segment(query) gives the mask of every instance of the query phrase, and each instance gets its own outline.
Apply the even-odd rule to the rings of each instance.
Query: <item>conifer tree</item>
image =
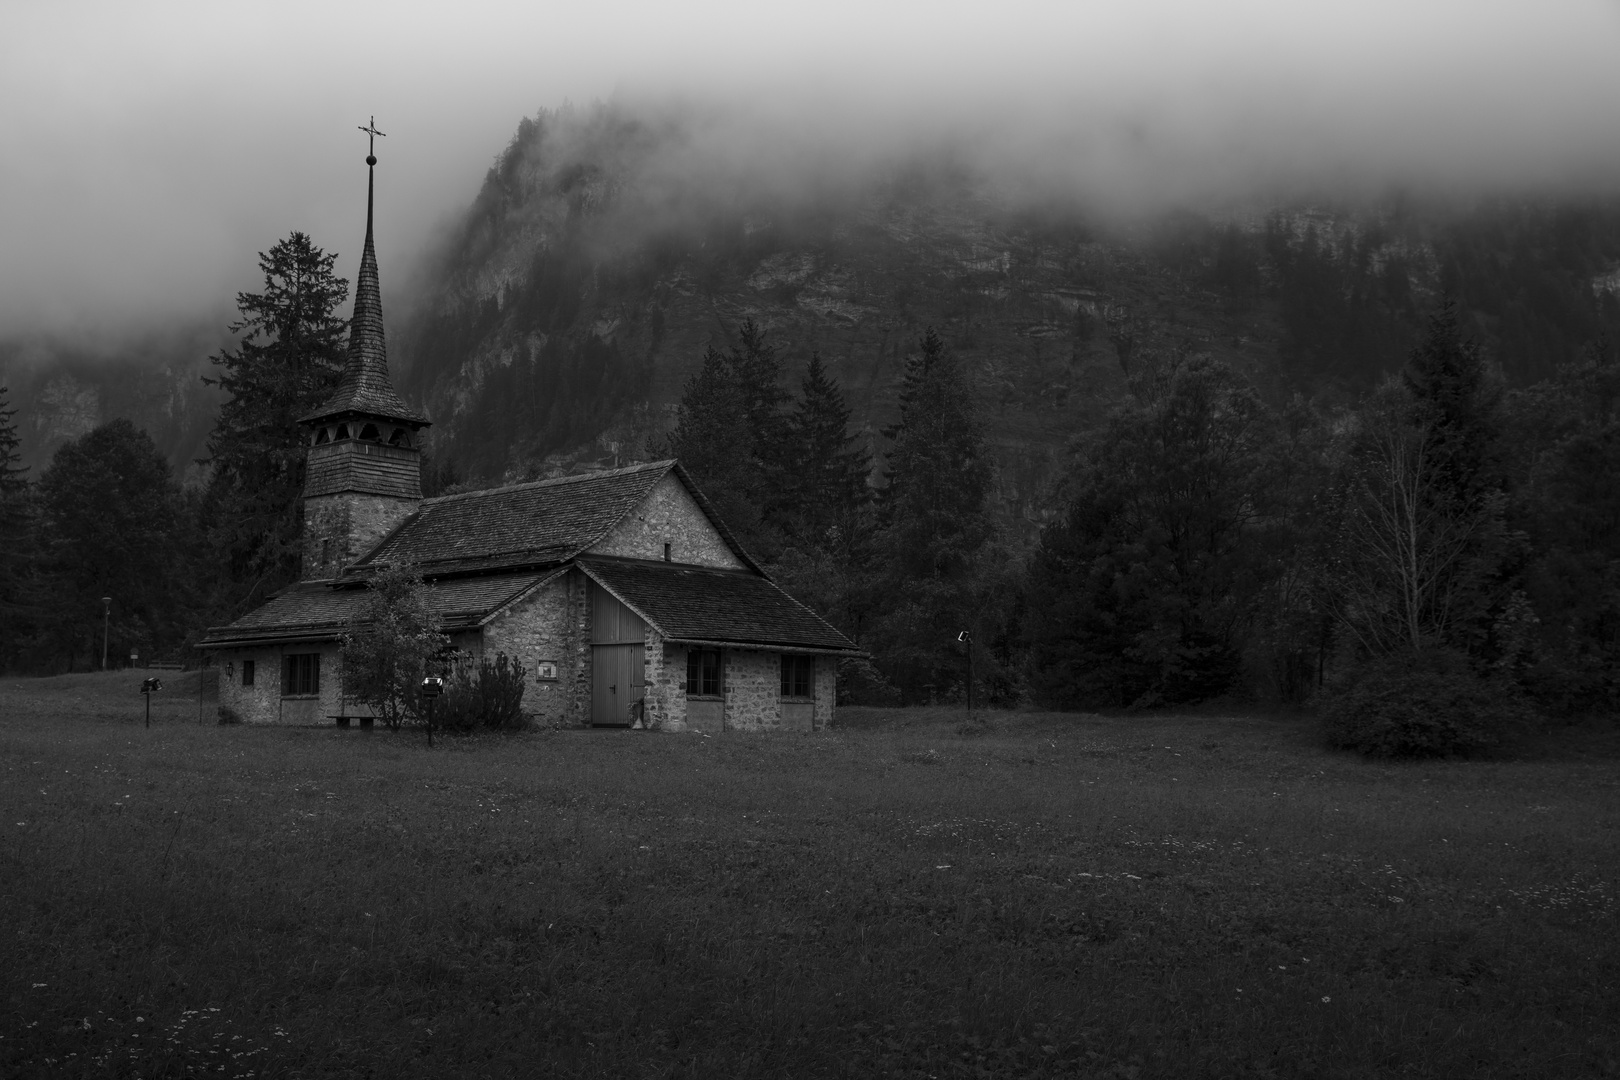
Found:
[[[265,285],[261,293],[238,293],[239,318],[228,329],[243,336],[238,346],[210,358],[221,371],[217,377],[204,380],[229,392],[207,445],[213,473],[209,497],[215,540],[228,558],[235,607],[250,604],[267,591],[297,576],[300,548],[305,436],[297,421],[325,401],[335,389],[345,366],[347,321],[337,313],[347,299],[348,283],[332,274],[335,255],[323,252],[306,234],[295,231],[259,257]]]
[[[885,609],[868,640],[882,668],[908,693],[919,696],[927,685],[942,693],[964,684],[957,635],[962,629],[983,631],[989,590],[981,554],[994,532],[987,505],[992,477],[982,424],[975,409],[970,386],[931,328],[919,340],[919,352],[908,360],[900,391],[900,421],[884,433],[894,440],[887,457],[886,485],[881,493],[882,547],[887,574]]]
[[[34,565],[33,490],[26,476],[27,468],[21,464],[20,443],[14,419],[15,409],[7,408],[9,388],[0,386],[0,626],[0,671],[14,664],[36,610],[27,598]]]
[[[919,340],[919,352],[908,360],[900,388],[900,421],[883,432],[893,441],[887,460],[884,514],[889,548],[896,570],[904,577],[935,579],[965,574],[977,549],[991,536],[987,504],[993,472],[986,453],[983,426],[974,406],[971,388],[932,327]]]
[[[849,430],[851,412],[838,386],[828,374],[818,354],[813,352],[800,388],[800,396],[786,422],[785,444],[789,465],[783,470],[785,479],[777,505],[780,516],[793,522],[793,530],[815,545],[826,545],[832,530],[842,527],[847,531],[853,516],[871,500],[867,481],[871,468],[870,453]]]
[[[688,381],[677,414],[677,422],[665,445],[666,452],[680,459],[720,511],[722,519],[743,537],[743,543],[758,552],[775,546],[762,529],[769,509],[777,501],[785,464],[782,435],[786,394],[780,387],[781,362],[773,345],[766,341],[765,332],[750,319],[739,330],[739,342],[723,352],[712,347],[706,350],[700,372]]]
[[[99,662],[104,596],[112,597],[111,641],[117,657],[136,645],[144,652],[175,647],[184,635],[182,590],[177,571],[179,556],[187,545],[182,534],[183,504],[168,463],[146,433],[120,417],[59,448],[39,480],[42,552],[53,598],[50,638],[56,655],[70,664],[82,650]]]

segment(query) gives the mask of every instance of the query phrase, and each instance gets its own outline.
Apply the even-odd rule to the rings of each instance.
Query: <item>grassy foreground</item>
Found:
[[[1492,763],[1372,764],[1322,751],[1304,722],[1229,718],[1114,719],[1052,714],[1000,715],[989,734],[960,735],[955,715],[850,709],[831,734],[760,737],[571,732],[442,741],[432,752],[412,733],[198,726],[193,676],[171,679],[147,730],[129,674],[0,683],[0,1076],[1156,1077],[1564,1077],[1620,1074],[1619,741],[1612,735]]]

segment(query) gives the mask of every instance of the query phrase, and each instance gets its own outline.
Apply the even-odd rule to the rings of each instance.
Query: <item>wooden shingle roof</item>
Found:
[[[685,565],[589,559],[577,563],[596,582],[634,610],[670,641],[806,649],[859,654],[859,647],[807,607],[792,598],[768,578],[745,571],[719,570]]]
[[[336,587],[326,582],[303,582],[288,588],[248,614],[226,626],[210,627],[198,645],[207,648],[248,645],[257,643],[331,640],[341,635],[369,593],[364,587]],[[542,582],[547,575],[531,573],[493,575],[451,579],[431,585],[427,596],[442,618],[445,632],[474,628],[494,613]]]
[[[480,572],[519,567],[541,567],[564,562],[584,552],[640,503],[664,476],[675,470],[705,510],[711,510],[674,460],[667,460],[624,468],[429,499],[350,570],[363,577],[375,566],[402,560],[416,563],[428,576]],[[754,564],[717,519],[714,524],[745,563]]]

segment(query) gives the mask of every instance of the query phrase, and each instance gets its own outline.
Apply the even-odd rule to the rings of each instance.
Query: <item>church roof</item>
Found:
[[[573,559],[601,539],[671,471],[677,474],[733,550],[747,564],[758,569],[717,516],[677,461],[667,460],[629,467],[428,499],[350,571],[364,576],[375,566],[403,559],[416,563],[429,576],[549,565]]]
[[[643,618],[670,641],[701,644],[746,645],[857,653],[858,647],[818,615],[786,593],[769,579],[747,571],[723,570],[684,565],[593,560],[580,560],[579,565],[592,579]]]
[[[418,428],[429,425],[426,416],[406,405],[394,388],[388,369],[381,307],[379,278],[373,239],[373,176],[368,176],[367,224],[363,251],[356,287],[346,367],[336,391],[323,405],[301,419],[300,423],[316,423],[352,415],[367,415],[405,422]]]
[[[198,645],[205,648],[232,647],[255,644],[332,640],[341,635],[369,593],[361,587],[335,588],[327,582],[301,582],[274,596],[264,604],[227,626],[209,628]],[[546,575],[531,573],[494,575],[452,579],[430,585],[428,598],[443,620],[445,633],[474,628],[500,609],[541,583]]]

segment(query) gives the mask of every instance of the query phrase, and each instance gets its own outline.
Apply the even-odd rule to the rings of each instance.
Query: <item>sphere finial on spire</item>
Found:
[[[368,133],[368,154],[366,160],[367,166],[374,166],[376,162],[374,141],[376,137],[386,137],[385,133],[380,132],[375,126],[374,114],[370,119],[370,123],[365,126],[359,126],[359,130]]]

